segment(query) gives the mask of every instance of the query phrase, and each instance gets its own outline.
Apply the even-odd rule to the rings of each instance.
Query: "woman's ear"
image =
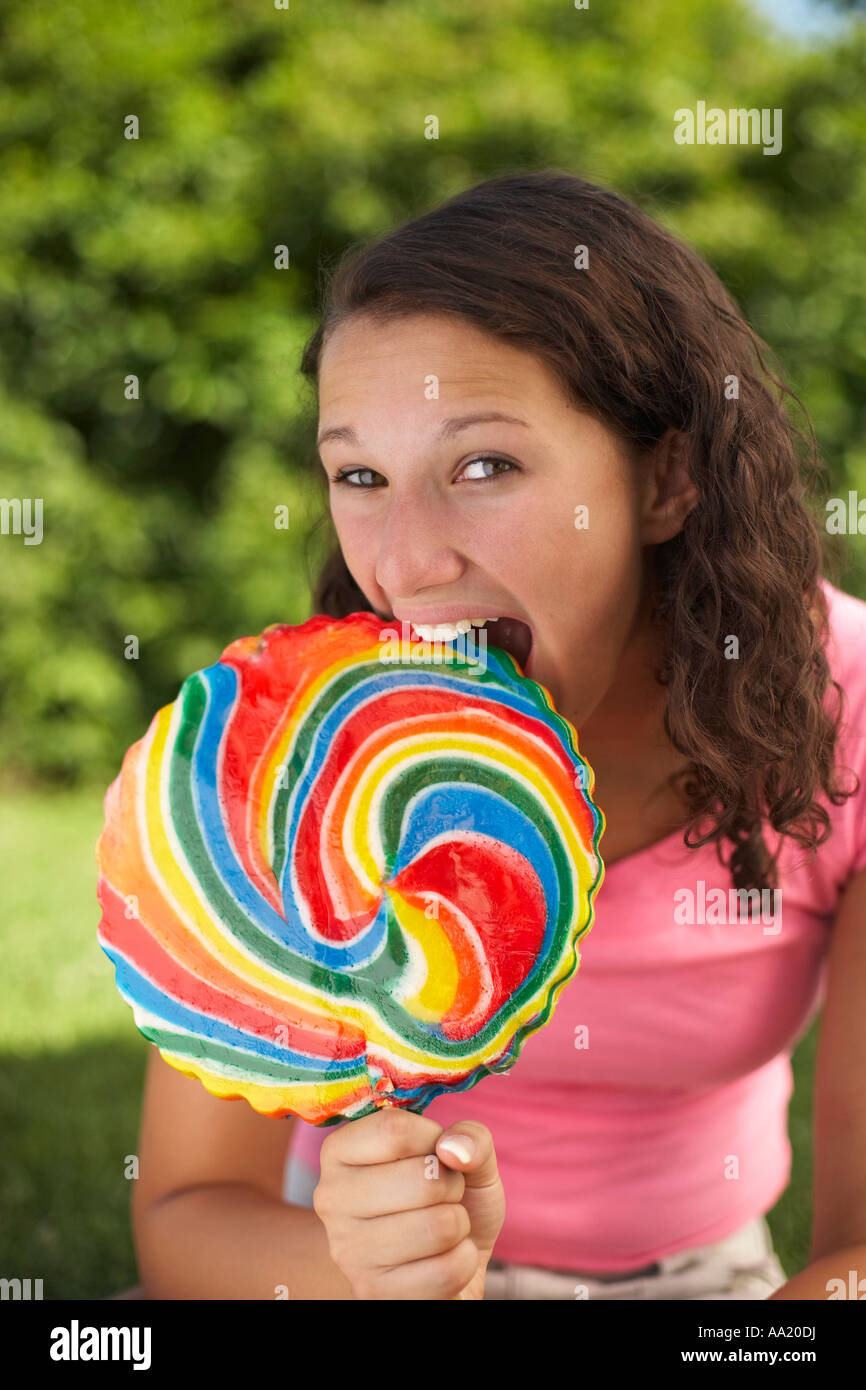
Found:
[[[690,438],[680,430],[668,429],[643,463],[644,477],[644,488],[641,511],[641,539],[644,544],[658,544],[670,539],[681,531],[685,518],[701,500],[689,472]]]

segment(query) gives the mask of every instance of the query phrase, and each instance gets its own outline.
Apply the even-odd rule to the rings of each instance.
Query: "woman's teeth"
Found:
[[[477,618],[467,618],[458,620],[452,624],[427,625],[411,623],[412,629],[423,641],[450,641],[469,632],[472,627],[482,628],[489,619]]]

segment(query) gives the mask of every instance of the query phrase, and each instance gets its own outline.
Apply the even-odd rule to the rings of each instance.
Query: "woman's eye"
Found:
[[[335,483],[346,483],[356,475],[366,475],[369,477],[373,477],[377,476],[375,470],[360,468],[355,469],[341,470],[331,477],[331,481]],[[365,488],[371,485],[359,481],[349,483],[350,487]]]
[[[489,464],[502,466],[505,470],[514,471],[516,467],[510,461],[494,456],[480,456],[474,459],[469,460],[462,471],[463,473],[467,469],[481,465]],[[497,474],[488,472],[479,474],[472,478],[468,481],[482,480],[490,477],[497,476]]]

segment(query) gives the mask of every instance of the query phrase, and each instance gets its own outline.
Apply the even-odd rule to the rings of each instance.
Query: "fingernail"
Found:
[[[466,1163],[470,1162],[474,1156],[475,1148],[473,1140],[464,1134],[459,1136],[450,1136],[439,1143],[438,1148],[454,1156],[459,1160]]]

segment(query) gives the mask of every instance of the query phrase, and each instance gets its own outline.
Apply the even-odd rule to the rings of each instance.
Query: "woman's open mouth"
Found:
[[[533,642],[532,631],[528,624],[517,618],[502,617],[486,623],[487,643],[508,652],[525,673]]]
[[[533,642],[532,630],[527,623],[516,617],[503,616],[477,623],[469,619],[458,620],[454,623],[426,624],[412,623],[413,631],[424,641],[453,641],[459,637],[468,638],[475,646],[479,645],[479,632],[484,631],[486,645],[496,647],[508,653],[526,674]]]

